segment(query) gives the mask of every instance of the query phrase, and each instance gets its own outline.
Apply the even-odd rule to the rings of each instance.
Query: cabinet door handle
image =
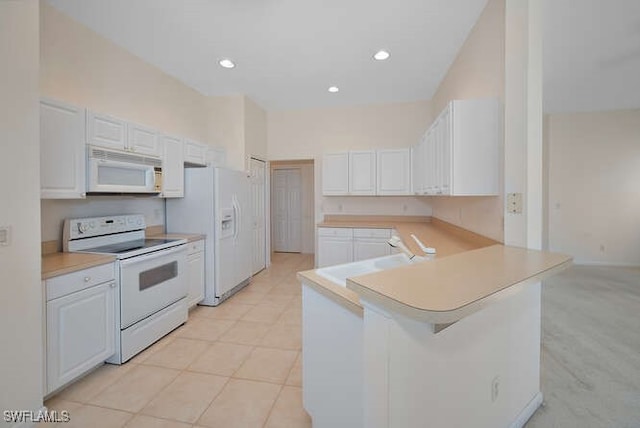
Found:
[[[84,280],[85,283],[90,282],[91,278],[90,276],[86,276],[85,275]]]

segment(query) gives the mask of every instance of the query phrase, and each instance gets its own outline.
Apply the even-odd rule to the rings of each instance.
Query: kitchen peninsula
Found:
[[[412,243],[407,233],[414,233],[439,251],[434,259],[395,268],[347,278],[344,286],[328,279],[322,269],[298,273],[303,286],[303,403],[317,426],[407,427],[439,426],[522,426],[542,402],[539,382],[540,364],[541,280],[569,266],[571,258],[563,255],[500,245],[490,240],[479,241],[470,234],[437,220],[413,228],[404,223],[393,227],[408,245]],[[439,249],[459,248],[448,253]]]

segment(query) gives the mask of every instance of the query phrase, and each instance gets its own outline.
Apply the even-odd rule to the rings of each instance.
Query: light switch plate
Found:
[[[0,246],[6,246],[10,245],[11,239],[11,230],[9,226],[2,226],[4,227],[0,227]]]
[[[523,199],[523,193],[507,193],[507,212],[514,214],[521,214],[523,209],[522,203]]]

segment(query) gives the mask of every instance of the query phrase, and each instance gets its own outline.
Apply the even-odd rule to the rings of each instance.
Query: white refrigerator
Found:
[[[184,198],[166,199],[166,228],[168,233],[193,233],[206,235],[205,248],[205,298],[200,304],[212,306],[217,305],[248,283],[251,275],[252,254],[251,239],[250,182],[246,172],[215,167],[185,168]]]

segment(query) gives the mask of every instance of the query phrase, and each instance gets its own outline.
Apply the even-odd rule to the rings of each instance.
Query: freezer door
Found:
[[[215,177],[214,181],[215,185],[216,239],[214,252],[216,261],[215,276],[216,274],[215,289],[215,293],[216,297],[220,297],[225,293],[233,288],[238,284],[236,275],[238,262],[236,259],[235,248],[235,244],[238,225],[236,219],[236,208],[234,194],[237,179],[234,171],[221,168],[215,168]]]
[[[251,277],[253,254],[252,240],[251,197],[250,179],[244,174],[239,177],[235,195],[237,210],[237,216],[236,223],[238,226],[238,232],[236,236],[235,248],[237,264],[237,283],[240,283]]]

